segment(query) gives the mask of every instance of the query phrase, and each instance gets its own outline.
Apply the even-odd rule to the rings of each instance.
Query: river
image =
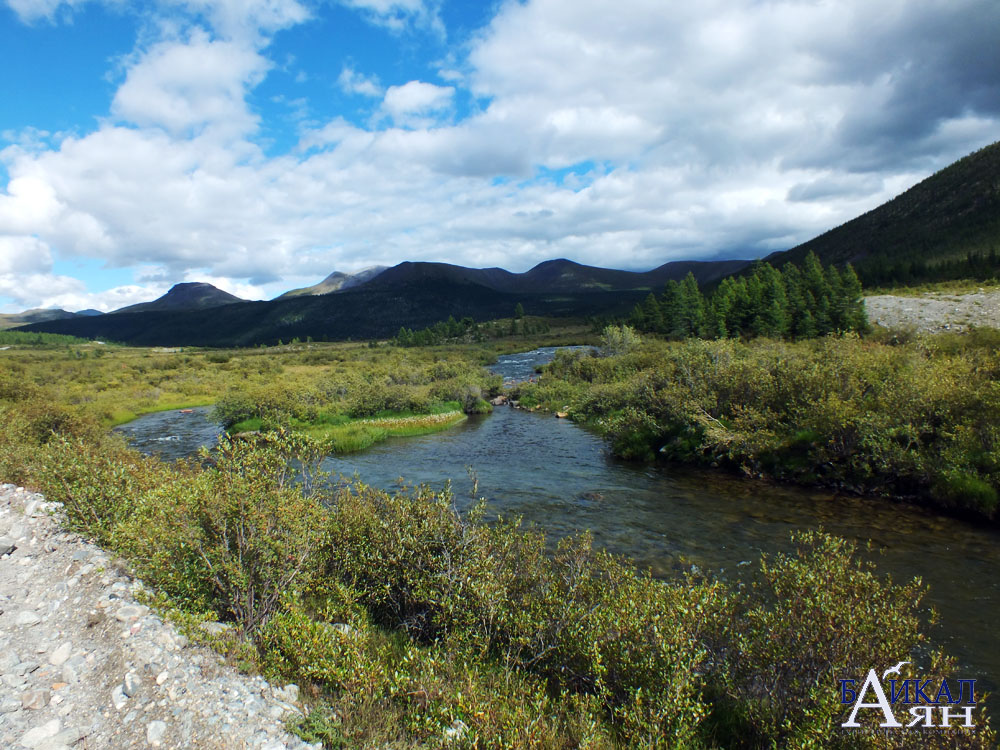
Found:
[[[391,438],[360,453],[326,459],[324,469],[383,488],[421,484],[440,488],[449,480],[460,509],[473,504],[474,479],[492,514],[519,516],[556,537],[590,529],[597,544],[626,555],[658,577],[695,565],[727,574],[767,553],[790,550],[789,532],[822,526],[827,532],[862,541],[870,540],[884,551],[873,556],[880,570],[899,582],[919,576],[931,587],[927,602],[940,612],[940,623],[931,630],[932,638],[960,660],[960,677],[977,679],[978,690],[996,689],[1000,672],[1000,648],[996,646],[995,624],[1000,618],[1000,532],[996,528],[943,516],[927,509],[883,500],[775,485],[733,477],[721,472],[669,465],[643,466],[614,459],[600,438],[565,419],[499,406],[491,416],[474,416],[448,431],[419,437]],[[188,455],[203,444],[213,444],[219,428],[208,421],[207,408],[186,415],[175,412],[147,415],[121,428],[140,449],[172,458]],[[493,369],[508,379],[525,379],[553,353],[551,349],[501,357]],[[992,713],[1000,716],[1000,701],[990,700]]]

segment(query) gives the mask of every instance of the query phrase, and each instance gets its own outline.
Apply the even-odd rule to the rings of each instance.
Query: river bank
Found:
[[[59,525],[60,507],[41,496],[9,484],[0,486],[0,745],[11,749],[60,750],[67,748],[193,747],[223,750],[238,747],[265,750],[304,750],[312,747],[285,731],[284,719],[302,715],[296,685],[281,688],[235,671],[215,652],[192,641],[142,603],[144,585],[130,576],[124,562]]]

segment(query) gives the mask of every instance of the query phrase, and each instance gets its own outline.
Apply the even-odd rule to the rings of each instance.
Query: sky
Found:
[[[967,153],[1000,139],[1000,2],[983,0],[326,0],[0,0],[0,313],[40,307],[108,310],[155,298],[180,281],[206,281],[247,299],[262,299],[317,282],[331,272],[420,260],[523,271],[546,259],[562,257],[593,265],[644,271],[672,260],[758,257],[794,246],[881,204]]]

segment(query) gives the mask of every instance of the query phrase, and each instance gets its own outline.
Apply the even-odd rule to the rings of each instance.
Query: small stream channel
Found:
[[[931,589],[927,602],[940,612],[940,622],[932,631],[932,638],[960,660],[960,677],[977,679],[977,698],[985,689],[996,690],[1000,676],[1000,652],[994,630],[1000,616],[1000,529],[955,519],[917,507],[882,500],[788,487],[732,477],[721,472],[669,465],[643,466],[615,460],[599,437],[564,419],[499,406],[491,416],[474,417],[444,432],[411,438],[392,438],[361,453],[327,458],[325,469],[383,488],[421,484],[441,488],[449,479],[460,509],[472,505],[473,476],[492,513],[507,517],[520,516],[556,537],[590,529],[597,544],[630,557],[660,577],[693,565],[725,573],[757,560],[761,552],[790,551],[789,532],[821,526],[830,533],[872,543],[885,551],[874,556],[880,570],[899,582],[920,576]],[[147,415],[119,428],[139,449],[171,459],[185,456],[215,441],[220,429],[208,420],[209,408],[186,414],[169,412]],[[554,349],[544,349],[503,357],[491,368],[509,380],[526,380],[537,366],[551,359]],[[990,701],[992,713],[1000,718],[1000,703],[994,695]]]

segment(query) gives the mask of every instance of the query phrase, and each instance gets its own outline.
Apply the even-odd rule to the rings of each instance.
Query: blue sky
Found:
[[[644,0],[532,0],[476,3],[438,0],[7,0],[0,8],[2,106],[0,110],[0,312],[46,307],[110,309],[154,298],[179,281],[205,280],[245,298],[268,298],[331,273],[410,260],[433,260],[522,271],[558,256],[601,266],[646,269],[677,259],[759,256],[795,245],[874,207],[963,155],[1000,138],[1000,6],[993,0],[773,0],[707,0],[697,4]]]

